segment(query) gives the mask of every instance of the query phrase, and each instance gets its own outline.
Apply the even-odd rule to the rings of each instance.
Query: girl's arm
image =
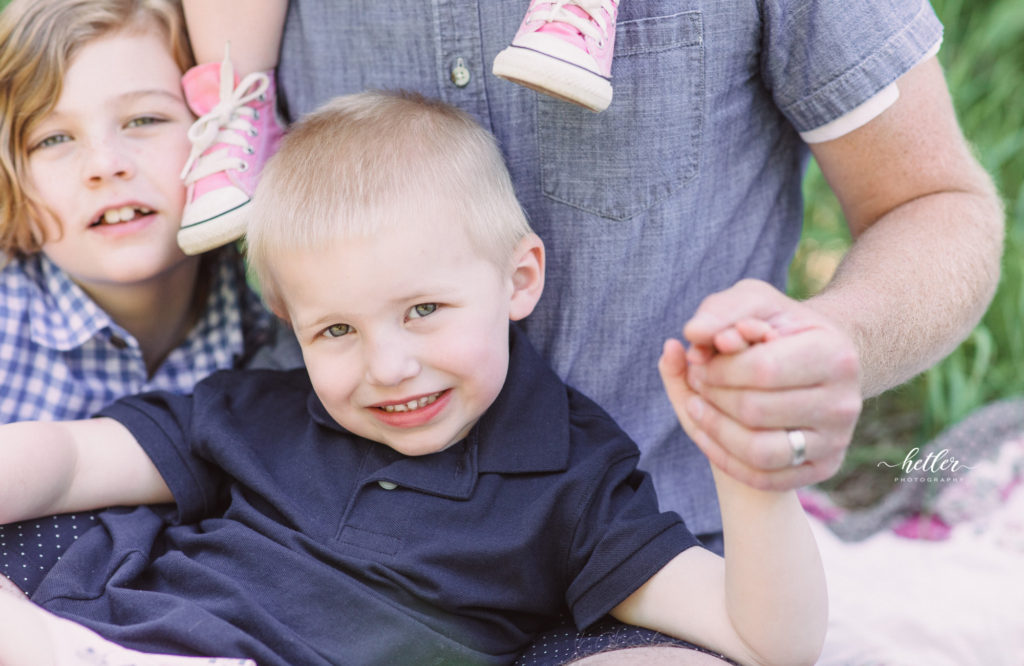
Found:
[[[0,426],[0,524],[19,521],[41,516],[113,506],[169,502],[173,497],[158,471],[130,432],[116,420],[106,418],[60,422],[20,422]]]
[[[288,2],[283,0],[184,0],[183,7],[191,44],[198,64],[221,62],[225,54],[225,43],[230,43],[232,60],[240,76],[276,68]]]
[[[815,540],[794,491],[765,491],[746,486],[712,466],[722,514],[726,559],[696,547],[683,552],[611,612],[623,622],[645,626],[712,648],[744,664],[791,664],[814,663],[821,649],[827,625],[828,609],[825,579]],[[668,341],[659,366],[669,397],[685,429],[698,437],[686,408],[686,401],[693,395],[685,381],[686,365],[685,352],[678,341]]]
[[[247,659],[176,656],[167,654],[144,653],[126,648],[105,639],[84,626],[52,614],[28,600],[23,592],[0,576],[0,666],[30,666],[99,663],[132,664],[138,666],[255,666],[255,662]]]

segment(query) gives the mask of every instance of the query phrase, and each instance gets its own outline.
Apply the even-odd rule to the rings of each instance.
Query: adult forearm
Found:
[[[858,347],[862,372],[862,392],[865,397],[876,395],[915,376],[947,355],[969,334],[988,306],[997,286],[1004,228],[1003,210],[996,193],[979,188],[972,192],[943,192],[920,197],[895,208],[864,231],[856,240],[827,287],[806,303],[834,321],[847,331]]]
[[[942,71],[936,58],[927,59],[898,79],[899,99],[870,123],[835,140],[810,147],[840,203],[856,241],[831,284],[810,303],[846,330],[860,351],[863,396],[873,396],[912,377],[945,356],[969,333],[988,305],[997,283],[1004,225],[1002,209],[991,179],[974,157],[959,128]]]

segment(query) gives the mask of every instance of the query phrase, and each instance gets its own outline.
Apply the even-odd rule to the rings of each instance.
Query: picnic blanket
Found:
[[[829,633],[820,663],[824,666],[982,666],[1024,666],[1024,398],[988,405],[909,456],[904,465],[892,469],[896,489],[874,508],[847,512],[833,505],[823,493],[812,488],[801,492],[801,499],[812,520],[828,578],[830,601]]]

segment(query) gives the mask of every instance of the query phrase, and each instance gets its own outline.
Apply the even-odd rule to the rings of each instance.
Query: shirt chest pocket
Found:
[[[612,220],[627,220],[666,198],[674,189],[694,177],[698,172],[705,107],[703,29],[701,12],[691,11],[667,16],[629,20],[618,24],[612,70],[614,95],[610,108],[599,114],[542,95],[538,96],[538,131],[541,189],[547,197]]]

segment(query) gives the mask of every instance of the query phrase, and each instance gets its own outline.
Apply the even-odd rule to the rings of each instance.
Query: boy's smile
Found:
[[[381,422],[392,427],[403,428],[414,427],[427,424],[447,406],[450,392],[446,390],[425,396],[416,397],[406,401],[386,402],[374,406],[378,411],[375,415]]]
[[[526,315],[534,303],[525,308],[514,258],[503,271],[475,248],[459,223],[403,222],[399,228],[382,228],[369,237],[341,239],[309,251],[282,251],[275,254],[273,276],[301,346],[311,382],[328,413],[345,429],[410,456],[438,452],[464,438],[501,390],[508,366],[508,322]],[[542,264],[541,242],[531,235],[527,257]]]

